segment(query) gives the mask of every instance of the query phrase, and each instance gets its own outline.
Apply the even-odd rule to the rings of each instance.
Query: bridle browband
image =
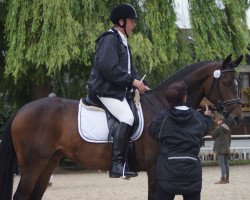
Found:
[[[237,106],[241,105],[241,101],[243,101],[239,98],[234,99],[226,100],[223,101],[223,96],[222,98],[221,90],[219,85],[219,81],[220,77],[218,78],[214,78],[213,81],[212,85],[208,94],[206,97],[209,99],[210,96],[215,84],[218,91],[219,99],[215,109],[217,111],[223,115],[227,118],[228,116]],[[235,72],[235,69],[228,69],[224,70],[221,70],[221,73],[230,72]],[[235,105],[229,110],[226,108],[230,105]]]

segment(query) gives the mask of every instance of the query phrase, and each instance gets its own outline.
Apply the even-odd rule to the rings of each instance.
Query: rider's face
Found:
[[[134,29],[136,26],[136,19],[128,18],[126,20],[126,30],[128,35],[132,34]]]

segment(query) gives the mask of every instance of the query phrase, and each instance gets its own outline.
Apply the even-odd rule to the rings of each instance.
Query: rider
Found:
[[[102,34],[97,40],[97,47],[94,64],[89,78],[87,83],[88,93],[87,99],[90,100],[97,97],[101,102],[109,111],[112,115],[118,119],[120,123],[113,136],[112,157],[112,161],[108,177],[115,178],[123,176],[128,177],[134,177],[138,175],[136,172],[129,171],[125,166],[125,155],[126,149],[129,139],[131,128],[134,122],[134,117],[129,105],[125,97],[127,91],[130,91],[133,87],[138,89],[142,94],[149,89],[141,80],[132,62],[131,52],[127,42],[128,35],[132,34],[133,30],[136,25],[137,13],[133,6],[126,3],[122,3],[113,8],[110,15],[110,19],[115,26],[108,31]]]

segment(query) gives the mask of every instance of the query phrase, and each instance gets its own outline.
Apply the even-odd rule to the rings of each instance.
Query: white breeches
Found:
[[[123,122],[132,126],[134,122],[134,117],[129,105],[125,97],[123,100],[124,101],[121,101],[117,99],[106,97],[99,97],[100,100],[113,116],[117,118],[120,122]]]

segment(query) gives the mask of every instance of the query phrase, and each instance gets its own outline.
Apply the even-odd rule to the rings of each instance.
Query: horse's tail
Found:
[[[16,153],[13,144],[12,136],[11,131],[11,125],[14,118],[15,117],[13,117],[8,120],[6,129],[5,129],[0,145],[0,200],[10,200],[12,199],[13,181],[13,177],[14,171],[13,166],[17,167]]]

